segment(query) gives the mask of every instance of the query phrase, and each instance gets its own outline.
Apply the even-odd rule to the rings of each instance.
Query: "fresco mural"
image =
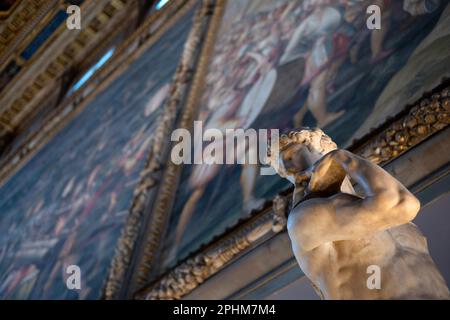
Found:
[[[445,2],[424,0],[382,1],[348,0],[261,1],[238,0],[227,2],[208,69],[197,120],[203,121],[205,129],[248,128],[285,129],[302,126],[320,126],[340,145],[345,146],[351,142],[353,135],[371,114],[378,97],[392,77],[402,70],[412,52],[434,28],[445,6]],[[276,194],[287,187],[287,183],[274,176],[260,176],[257,166],[243,165],[186,165],[183,171],[163,253],[163,270],[170,267],[235,224]],[[382,9],[381,30],[369,30],[366,26],[366,7],[375,3]],[[398,111],[405,106],[399,105]]]
[[[149,48],[67,125],[16,174],[0,188],[0,297],[12,299],[92,299],[100,297],[103,284],[114,253],[115,245],[125,221],[132,200],[134,187],[137,183],[149,149],[156,119],[166,97],[192,23],[193,8]],[[68,290],[66,286],[66,268],[70,265],[78,265],[81,270],[81,290]]]

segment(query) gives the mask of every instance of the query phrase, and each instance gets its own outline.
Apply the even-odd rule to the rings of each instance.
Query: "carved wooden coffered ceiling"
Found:
[[[55,96],[61,96],[70,84],[77,79],[111,47],[124,40],[137,26],[143,15],[142,9],[148,10],[150,1],[130,0],[10,0],[1,2],[0,11],[0,151],[5,148],[10,140],[24,129],[36,115],[45,113],[55,105]],[[79,5],[81,13],[81,30],[69,30],[66,25],[66,19],[70,15],[66,12],[68,5]]]

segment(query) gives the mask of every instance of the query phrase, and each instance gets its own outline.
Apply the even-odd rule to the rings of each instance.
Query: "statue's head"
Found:
[[[324,155],[333,150],[337,149],[337,145],[332,140],[332,139],[321,130],[317,128],[312,129],[308,128],[304,128],[297,131],[292,131],[287,134],[280,135],[279,141],[278,152],[272,152],[275,150],[269,150],[268,154],[268,158],[271,165],[279,175],[286,178],[293,183],[297,182],[306,171],[318,160]]]

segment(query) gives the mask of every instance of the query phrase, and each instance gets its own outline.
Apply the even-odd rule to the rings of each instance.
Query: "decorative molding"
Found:
[[[238,224],[233,230],[221,236],[206,247],[174,268],[152,283],[136,293],[135,299],[180,299],[192,291],[209,278],[215,274],[266,239],[286,229],[286,215],[292,193],[291,188],[282,195],[276,196],[272,201],[272,208],[266,208],[256,214],[248,220]],[[441,85],[430,95],[421,99],[399,117],[385,124],[377,130],[356,147],[349,147],[352,151],[378,164],[383,165],[393,160],[431,136],[447,127],[450,122],[450,85]]]
[[[6,19],[1,23],[0,30],[0,65],[3,69],[6,57],[10,55],[17,45],[23,43],[23,40],[47,14],[59,0],[26,0],[22,1],[18,0],[9,11],[10,13]]]
[[[122,73],[147,49],[171,28],[175,23],[199,2],[195,0],[187,1],[172,1],[163,8],[152,15],[135,31],[131,37],[122,43],[113,56],[103,67],[74,94],[66,100],[48,117],[48,121],[44,121],[40,127],[35,129],[17,151],[7,156],[0,166],[0,184],[4,183],[16,172],[35,154],[52,139],[54,135],[77,115],[103,90]],[[181,63],[178,67],[165,109],[164,116],[160,118],[161,124],[155,133],[155,144],[149,155],[145,168],[141,173],[141,180],[137,187],[131,209],[117,246],[115,256],[105,284],[103,296],[112,299],[121,287],[123,272],[128,267],[127,260],[131,258],[133,250],[133,240],[137,235],[141,222],[140,220],[146,193],[152,184],[152,173],[158,162],[161,144],[166,142],[166,136],[163,132],[171,129],[165,127],[170,117],[176,117],[176,111],[180,104],[180,98],[187,89],[189,77],[193,74],[194,66],[188,52],[183,54]],[[198,50],[199,44],[193,41],[189,50],[185,48],[185,52]],[[204,20],[198,21],[199,31],[207,29]],[[195,36],[191,33],[191,38]]]
[[[406,114],[388,124],[381,132],[371,136],[361,147],[349,147],[352,151],[378,164],[383,164],[394,159],[437,132],[443,129],[450,124],[450,85],[445,86],[441,89],[436,90],[428,97],[422,98],[409,109]]]
[[[206,34],[208,18],[210,14],[211,0],[206,0],[197,12],[182,55],[169,92],[169,97],[157,122],[158,124],[153,134],[152,147],[149,154],[139,182],[135,190],[134,198],[123,230],[117,244],[115,256],[111,264],[103,295],[105,299],[117,299],[128,295],[136,280],[139,284],[138,275],[133,272],[132,265],[133,257],[140,251],[137,247],[140,243],[139,239],[140,230],[144,227],[150,226],[149,238],[145,250],[146,257],[152,257],[163,229],[162,225],[165,217],[159,216],[155,213],[147,214],[147,208],[154,203],[155,190],[165,165],[164,156],[167,151],[167,137],[176,124],[177,114],[183,103],[188,92],[190,82],[194,73],[203,35]],[[186,6],[178,13],[176,17],[172,17],[172,22],[188,12],[186,11],[192,8],[194,1],[190,1],[190,6]]]
[[[160,155],[161,159],[167,159],[160,163],[160,167],[164,169],[163,175],[155,193],[155,199],[151,202],[152,208],[149,208],[150,214],[149,213],[150,221],[146,223],[144,235],[143,239],[139,242],[142,248],[138,253],[138,260],[134,268],[135,275],[131,286],[136,289],[140,288],[148,282],[152,273],[159,271],[154,269],[159,266],[154,262],[160,253],[161,245],[174,201],[182,167],[171,162],[168,158],[170,144],[167,144],[166,136],[163,137],[164,141],[165,149]],[[195,75],[187,92],[188,87],[185,87],[187,98],[186,104],[176,127],[192,130],[192,122],[197,113],[198,105],[199,95],[207,69],[210,54],[213,48],[215,41],[215,36],[221,20],[225,1],[223,0],[204,0],[201,15],[203,22],[194,27],[203,29],[202,34],[206,34],[201,52],[197,51],[194,55],[199,56],[198,62],[195,69],[190,70],[190,80]],[[187,45],[187,50],[193,50],[197,47],[202,47],[197,44]]]
[[[158,299],[180,299],[197,287],[207,279],[219,271],[251,247],[271,235],[277,234],[286,228],[286,215],[289,201],[286,197],[280,196],[276,196],[273,202],[273,209],[268,211],[242,226],[200,253],[182,263],[154,284],[150,289],[137,293],[136,298],[153,300]]]

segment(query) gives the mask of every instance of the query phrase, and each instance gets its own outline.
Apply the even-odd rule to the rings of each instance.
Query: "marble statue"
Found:
[[[288,219],[287,227],[295,256],[302,270],[312,283],[314,288],[323,299],[450,299],[450,294],[444,279],[438,270],[429,253],[426,239],[417,227],[411,222],[420,210],[420,201],[398,181],[383,169],[377,165],[345,150],[339,149],[333,141],[319,129],[305,129],[280,136],[279,153],[273,152],[269,159],[277,173],[291,181],[295,186],[292,209]],[[364,195],[358,195],[353,188],[352,182],[363,190]]]

